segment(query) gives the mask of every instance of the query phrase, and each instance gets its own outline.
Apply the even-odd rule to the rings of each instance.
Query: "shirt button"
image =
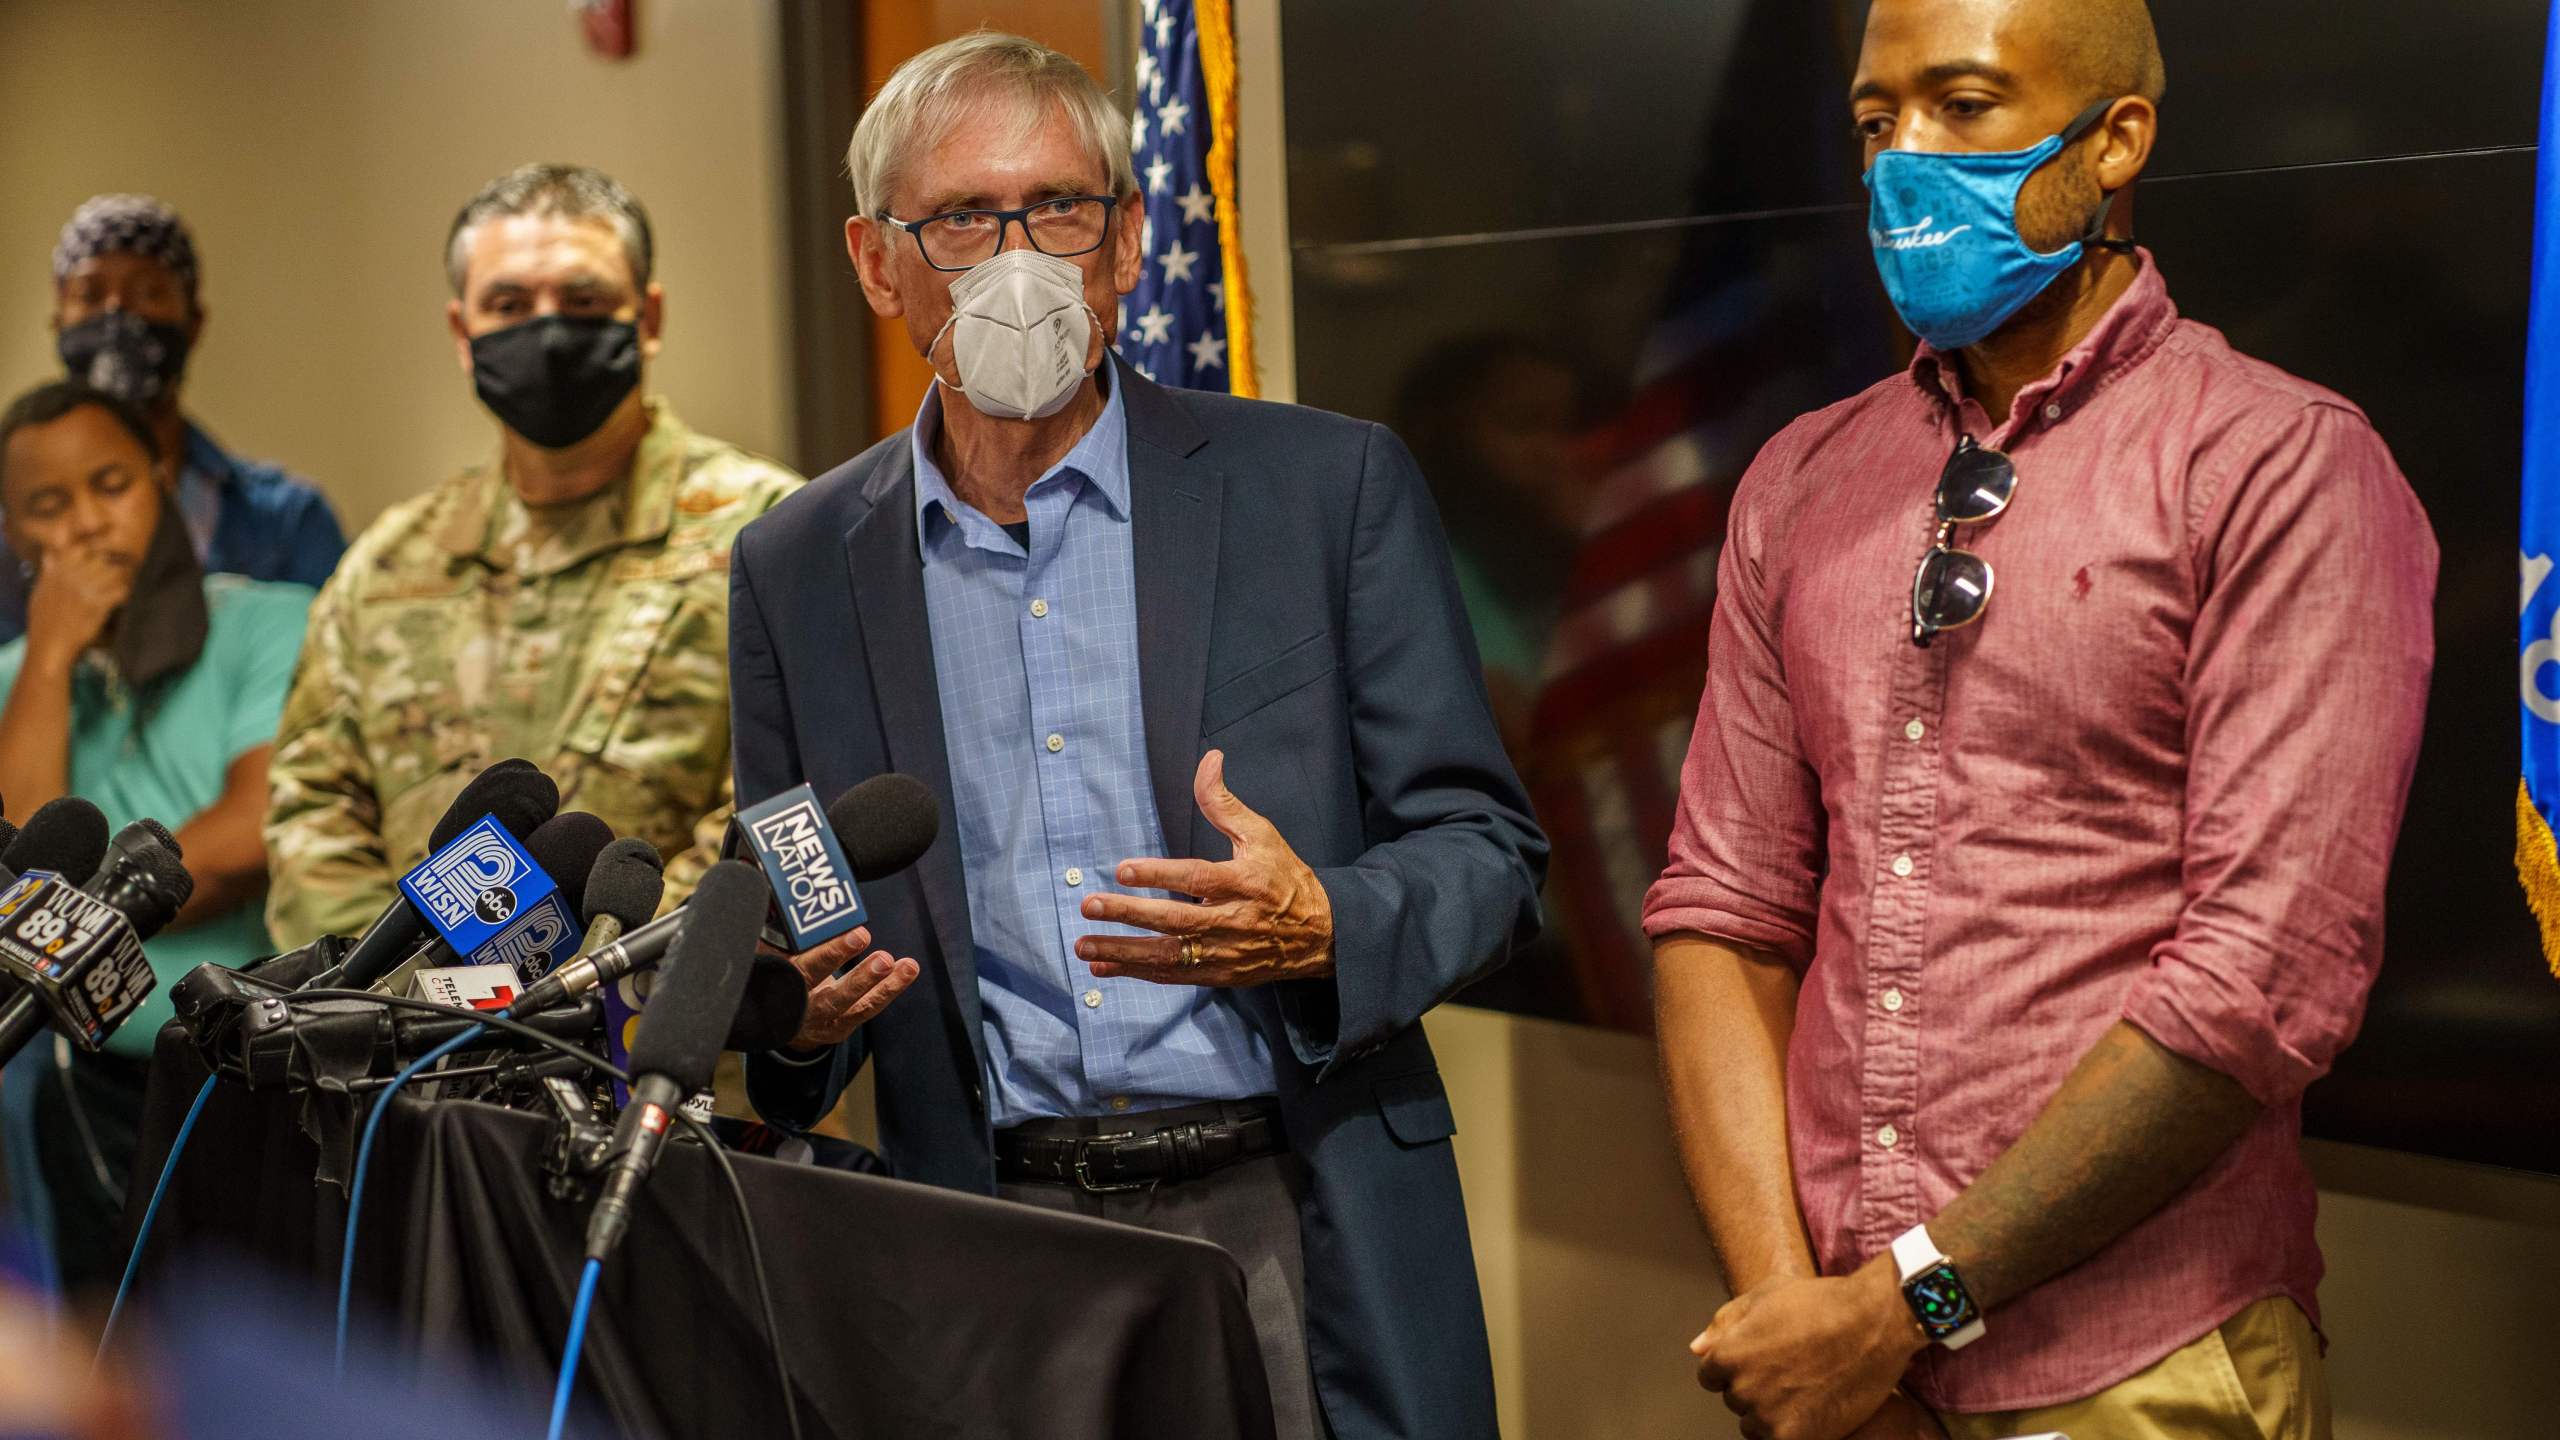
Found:
[[[2051,403],[2044,407],[2043,416],[2049,421],[2058,421],[2063,416],[2063,407],[2057,403]]]
[[[1101,992],[1097,989],[1089,989],[1081,995],[1082,1003],[1089,1009],[1098,1008],[1102,1002],[1103,997]]]
[[[1904,998],[1898,988],[1888,988],[1880,995],[1880,1003],[1887,1012],[1899,1012],[1904,1003]]]
[[[1064,872],[1063,879],[1069,887],[1080,886],[1083,878],[1083,873],[1080,867],[1070,867]]]
[[[1877,1131],[1876,1138],[1879,1145],[1884,1148],[1891,1149],[1897,1145],[1900,1137],[1895,1127],[1889,1123],[1884,1125]]]
[[[1900,878],[1908,878],[1913,872],[1915,867],[1912,859],[1907,853],[1897,855],[1891,863],[1890,869],[1894,875]],[[1055,737],[1052,737],[1053,743],[1052,748],[1056,749]]]
[[[1036,598],[1031,601],[1029,608],[1031,615],[1035,618],[1045,618],[1049,612],[1049,606],[1045,598]]]
[[[1061,752],[1065,744],[1063,737],[1056,733],[1051,733],[1046,737],[1045,742],[1046,749],[1053,754]]]
[[[1130,1108],[1132,1101],[1126,1096],[1113,1096],[1109,1102],[1110,1108],[1116,1112],[1124,1112]]]
[[[1926,726],[1919,718],[1913,718],[1908,721],[1903,731],[1907,740],[1914,742],[1920,741],[1926,733]]]

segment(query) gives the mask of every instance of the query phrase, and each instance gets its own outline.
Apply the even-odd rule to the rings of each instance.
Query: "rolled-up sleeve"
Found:
[[[1817,775],[1806,759],[1789,694],[1772,606],[1772,514],[1792,478],[1794,434],[1787,431],[1766,446],[1737,487],[1718,570],[1718,594],[1711,623],[1707,672],[1696,724],[1686,756],[1666,868],[1647,894],[1642,922],[1649,937],[1699,933],[1774,951],[1801,970],[1811,959],[1818,903],[1824,816]]]
[[[2124,1017],[2167,1048],[2234,1078],[2263,1104],[2285,1103],[2321,1076],[2356,1032],[2381,959],[2385,880],[2418,749],[2433,655],[2432,609],[2438,554],[2425,516],[2380,438],[2360,414],[2336,404],[2312,404],[2235,450],[2223,482],[2201,493],[2193,530],[2200,599],[2189,648],[2183,908],[2174,934],[2156,947],[2125,1008]]]

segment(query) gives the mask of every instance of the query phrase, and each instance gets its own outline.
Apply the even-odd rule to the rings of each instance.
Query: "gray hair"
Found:
[[[899,65],[858,121],[846,153],[846,168],[862,215],[883,213],[904,165],[938,145],[976,103],[1010,104],[1020,116],[1018,138],[1025,139],[1052,111],[1063,110],[1081,142],[1103,160],[1110,194],[1123,196],[1136,188],[1128,120],[1093,77],[1073,59],[1030,39],[983,29],[927,49]]]
[[[636,288],[645,289],[651,278],[653,258],[652,233],[647,213],[636,198],[611,176],[588,166],[539,163],[521,166],[487,183],[458,213],[448,233],[445,256],[448,278],[457,299],[464,294],[471,231],[488,220],[527,215],[599,219],[611,224],[621,237]]]

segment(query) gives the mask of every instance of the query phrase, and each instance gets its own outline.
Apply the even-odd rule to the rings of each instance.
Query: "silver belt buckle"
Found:
[[[1098,1184],[1091,1180],[1089,1170],[1089,1147],[1096,1143],[1134,1139],[1137,1132],[1129,1131],[1082,1137],[1076,1140],[1072,1173],[1079,1188],[1090,1194],[1103,1194],[1139,1191],[1151,1188],[1153,1182]]]

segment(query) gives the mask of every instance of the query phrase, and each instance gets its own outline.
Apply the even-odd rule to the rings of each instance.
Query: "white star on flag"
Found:
[[[1160,344],[1170,341],[1170,329],[1175,317],[1159,306],[1150,306],[1148,311],[1139,317],[1140,332],[1136,335],[1136,344]]]
[[[1149,193],[1165,193],[1172,165],[1168,159],[1160,155],[1145,168]]]
[[[1191,278],[1192,268],[1199,257],[1198,252],[1183,249],[1177,239],[1171,248],[1158,257],[1164,267],[1165,279],[1170,284]]]
[[[1178,96],[1157,109],[1160,131],[1167,136],[1183,132],[1190,109]]]
[[[1146,145],[1146,117],[1143,108],[1132,112],[1131,121],[1132,131],[1131,148],[1133,152],[1143,151]]]
[[[1175,198],[1182,210],[1184,223],[1215,223],[1215,198],[1195,182],[1185,193]]]
[[[1141,0],[1142,12],[1147,22],[1152,23],[1157,17],[1161,0]]]
[[[1223,282],[1213,281],[1208,283],[1206,289],[1216,309],[1223,310],[1224,296]]]
[[[1158,48],[1170,46],[1171,32],[1175,22],[1170,12],[1158,14],[1154,27],[1156,32]]]
[[[1191,354],[1194,370],[1204,370],[1211,367],[1223,367],[1223,356],[1226,345],[1225,340],[1204,331],[1198,338],[1184,347]]]
[[[1161,95],[1162,75],[1152,51],[1142,51],[1137,59],[1136,68],[1136,83],[1147,90],[1151,99]]]

